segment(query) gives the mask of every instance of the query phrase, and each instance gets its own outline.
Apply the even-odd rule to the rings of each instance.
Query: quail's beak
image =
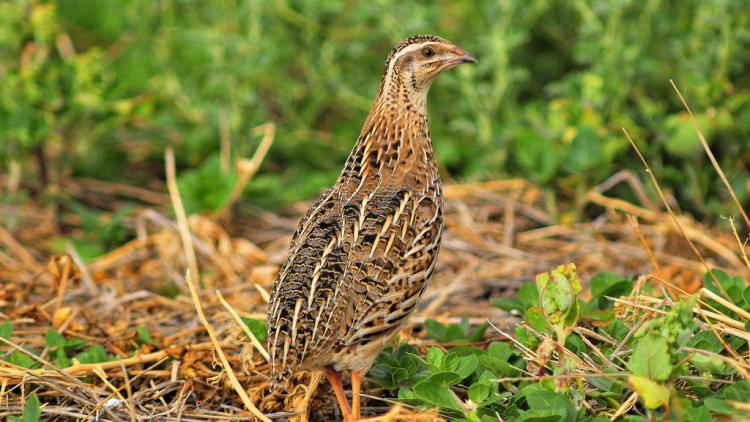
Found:
[[[475,64],[479,62],[475,57],[475,56],[468,52],[458,47],[450,51],[455,55],[455,60],[454,58],[456,64],[467,63]]]

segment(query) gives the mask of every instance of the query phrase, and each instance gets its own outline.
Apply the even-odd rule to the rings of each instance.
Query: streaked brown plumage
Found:
[[[279,385],[298,369],[326,368],[347,419],[349,414],[338,371],[352,370],[354,418],[359,418],[359,383],[361,375],[370,368],[377,355],[392,339],[415,308],[433,271],[440,244],[443,222],[442,188],[429,134],[426,110],[426,96],[431,83],[438,74],[461,63],[476,62],[475,58],[455,45],[436,36],[421,35],[409,38],[397,45],[388,56],[378,94],[357,141],[336,184],[316,201],[299,224],[293,236],[289,253],[275,281],[268,312],[269,342],[274,384]]]

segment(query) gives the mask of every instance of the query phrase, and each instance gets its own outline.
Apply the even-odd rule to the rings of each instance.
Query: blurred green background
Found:
[[[378,85],[384,59],[395,42],[415,33],[435,33],[455,42],[480,58],[477,67],[464,66],[440,78],[431,91],[429,105],[432,134],[444,180],[471,181],[523,176],[542,186],[556,202],[575,205],[586,191],[621,169],[643,170],[620,130],[624,126],[634,136],[663,184],[673,191],[682,208],[705,220],[732,213],[727,197],[667,80],[673,78],[688,98],[723,168],[743,203],[748,203],[748,163],[750,159],[750,3],[746,1],[590,0],[529,0],[407,2],[392,0],[343,1],[329,0],[305,1],[70,0],[60,1],[1,0],[0,7],[0,172],[21,183],[19,189],[4,189],[3,201],[57,201],[60,207],[95,217],[97,211],[72,202],[61,188],[65,181],[84,177],[145,187],[164,179],[164,147],[175,147],[182,191],[191,212],[218,209],[227,200],[235,175],[219,171],[220,118],[223,114],[235,157],[250,157],[261,139],[251,129],[268,121],[277,125],[276,142],[245,193],[245,200],[269,209],[313,196],[335,180],[365,118]],[[632,195],[625,187],[615,194]]]

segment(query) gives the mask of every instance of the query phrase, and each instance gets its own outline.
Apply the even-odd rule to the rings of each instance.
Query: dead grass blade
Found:
[[[666,208],[673,222],[680,232],[682,236],[688,243],[693,252],[703,266],[705,270],[712,278],[719,289],[725,297],[727,299],[731,300],[729,296],[720,284],[718,280],[706,261],[703,255],[693,242],[690,237],[686,234],[685,230],[666,199],[659,183],[645,158],[641,153],[639,149],[625,128],[622,129],[626,137],[636,152],[639,158],[644,165],[649,176],[663,204]]]
[[[187,263],[190,270],[195,276],[200,284],[200,276],[198,263],[188,221],[179,191],[176,179],[176,175],[174,155],[174,150],[170,146],[165,153],[165,161],[167,184],[170,196],[177,220],[180,236],[182,240],[185,257]]]
[[[691,123],[702,145],[714,168],[731,196],[736,207],[741,214],[748,230],[750,230],[750,219],[746,213],[724,173],[717,161],[704,136],[688,103],[672,79],[669,79],[670,83],[678,96],[689,115]]]

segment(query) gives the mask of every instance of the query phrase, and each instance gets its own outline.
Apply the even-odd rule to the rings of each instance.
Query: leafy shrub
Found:
[[[421,3],[320,1],[203,3],[168,1],[100,1],[95,8],[79,0],[59,2],[12,1],[0,4],[0,166],[21,163],[26,177],[37,175],[40,157],[47,157],[47,177],[85,176],[136,183],[162,176],[162,151],[167,144],[175,145],[180,166],[197,167],[219,148],[219,114],[225,112],[235,155],[249,156],[258,141],[249,136],[251,127],[270,120],[278,125],[277,139],[260,175],[250,183],[248,198],[261,205],[275,205],[309,197],[334,180],[368,110],[378,83],[384,56],[397,40],[414,33],[437,32],[479,56],[479,66],[462,68],[440,80],[430,99],[433,139],[446,177],[469,180],[507,175],[522,175],[565,196],[574,197],[621,168],[640,169],[619,129],[624,126],[633,132],[666,186],[673,186],[683,206],[700,215],[719,215],[728,211],[724,190],[706,165],[700,145],[667,81],[671,77],[682,87],[740,199],[747,204],[750,110],[750,88],[745,70],[750,62],[750,10],[737,1],[582,1],[532,0]],[[217,198],[194,198],[197,209],[214,208]]]
[[[607,421],[634,392],[638,392],[638,405],[627,413],[627,420],[675,420],[708,421],[721,417],[747,418],[747,412],[742,406],[750,392],[750,383],[745,380],[726,382],[741,376],[728,360],[723,342],[741,354],[747,350],[747,343],[739,336],[723,335],[720,341],[712,331],[699,329],[693,310],[697,305],[695,298],[661,309],[659,314],[635,314],[628,318],[616,317],[609,296],[632,296],[634,281],[609,273],[601,273],[590,280],[591,298],[584,302],[578,296],[580,283],[574,265],[568,264],[538,276],[535,283],[525,283],[514,300],[494,300],[500,308],[522,312],[526,322],[516,328],[515,342],[492,341],[487,347],[481,341],[485,324],[472,329],[465,323],[445,325],[432,320],[425,323],[427,334],[439,344],[429,348],[423,356],[413,346],[403,345],[382,352],[368,375],[371,380],[394,393],[398,400],[412,405],[439,409],[441,413],[456,420],[477,422],[494,420],[525,421]],[[718,272],[714,276],[733,301],[739,304],[742,299],[734,278]],[[574,328],[582,326],[589,330],[585,341]],[[558,341],[577,358],[567,357]],[[648,286],[640,286],[640,294],[648,294]]]

